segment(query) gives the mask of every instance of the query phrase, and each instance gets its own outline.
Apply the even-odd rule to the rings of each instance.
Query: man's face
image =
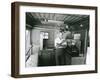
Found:
[[[76,41],[74,40],[72,40],[72,45],[75,45],[76,43]]]
[[[60,39],[62,39],[62,33],[60,33],[59,36]]]
[[[67,41],[68,46],[71,46],[72,44],[71,40],[70,39],[68,40]]]

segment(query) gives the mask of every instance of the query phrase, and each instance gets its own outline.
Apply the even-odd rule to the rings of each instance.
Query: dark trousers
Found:
[[[64,48],[57,48],[56,51],[56,65],[64,65],[66,63],[65,56],[64,51],[65,53]]]
[[[71,56],[66,52],[65,48],[57,48],[56,51],[56,65],[70,65],[71,63]]]

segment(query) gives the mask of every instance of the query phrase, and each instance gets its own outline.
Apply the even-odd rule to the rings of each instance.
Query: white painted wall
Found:
[[[30,41],[30,31],[28,30],[26,30],[25,41],[25,53],[27,53],[31,46]]]
[[[58,76],[46,77],[30,78],[23,78],[19,79],[11,78],[10,74],[11,74],[10,72],[11,68],[10,70],[11,66],[11,59],[10,61],[11,57],[11,2],[16,1],[25,1],[34,2],[49,3],[64,4],[72,4],[76,5],[74,4],[81,5],[98,6],[99,8],[98,14],[100,15],[100,0],[1,0],[0,5],[0,11],[1,9],[0,14],[0,64],[1,62],[0,69],[0,80],[100,80],[100,59],[100,54],[98,54],[98,64],[99,62],[98,67],[99,67],[98,71],[99,73],[95,74],[87,74],[71,75]],[[99,43],[98,47],[100,47],[100,37],[98,37],[98,45]],[[100,27],[98,27],[98,32],[100,35]],[[100,16],[98,16],[98,20],[100,21]],[[100,53],[100,49],[99,48],[98,53]],[[100,23],[98,23],[98,26],[100,26]]]

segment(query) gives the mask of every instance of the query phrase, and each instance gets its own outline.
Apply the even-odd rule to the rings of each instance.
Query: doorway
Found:
[[[40,50],[47,49],[48,47],[48,40],[49,36],[48,38],[48,32],[40,32]]]

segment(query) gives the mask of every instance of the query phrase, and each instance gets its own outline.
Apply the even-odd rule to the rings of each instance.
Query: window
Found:
[[[43,36],[43,39],[48,39],[48,33],[46,32],[42,32]]]

